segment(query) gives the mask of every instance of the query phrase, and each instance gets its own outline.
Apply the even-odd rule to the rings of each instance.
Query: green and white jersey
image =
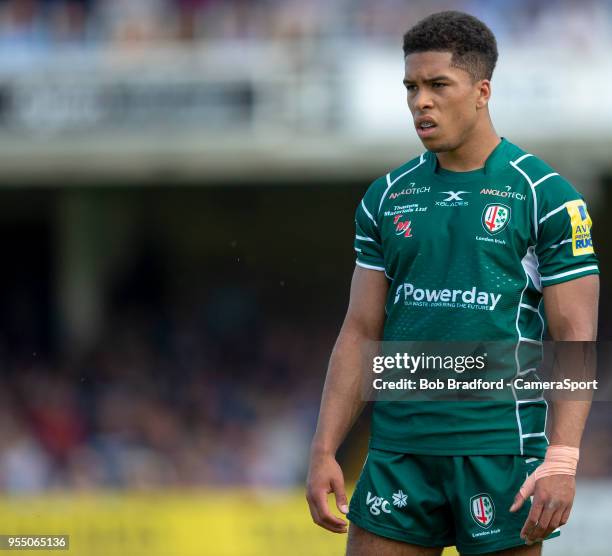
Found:
[[[542,299],[542,288],[599,272],[590,236],[591,221],[584,201],[571,184],[541,160],[502,138],[482,169],[468,172],[452,172],[439,167],[435,153],[427,152],[373,182],[356,210],[356,249],[358,266],[384,272],[390,282],[383,339],[390,341],[500,341],[541,343],[545,327]],[[497,454],[543,456],[547,443],[545,432],[547,404],[542,400],[533,402],[376,402],[373,413],[371,446],[378,449],[436,455]]]

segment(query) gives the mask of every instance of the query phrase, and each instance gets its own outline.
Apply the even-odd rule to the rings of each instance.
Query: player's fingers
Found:
[[[541,536],[542,541],[555,531],[561,525],[561,521],[564,510],[564,506],[555,511],[550,520],[547,527],[543,532]]]
[[[525,539],[528,544],[540,541],[546,536],[545,532],[548,528],[552,517],[554,513],[554,509],[551,507],[545,506],[540,516],[537,521],[535,526],[526,534]]]
[[[569,504],[567,508],[564,509],[560,522],[561,526],[566,524],[568,522],[570,515],[572,507],[572,504]]]
[[[335,516],[330,512],[327,500],[327,493],[324,491],[319,491],[313,495],[313,500],[318,516],[317,524],[333,532],[346,532],[347,522]]]
[[[552,505],[546,505],[543,510],[538,520],[537,529],[544,530],[548,527],[550,523],[553,516],[558,509],[558,508]]]
[[[316,508],[311,514],[313,517],[313,522],[319,526],[325,529],[335,533],[342,533],[346,532],[346,523],[337,524],[333,522],[333,514],[331,517],[320,514]]]
[[[511,512],[517,511],[523,504],[526,499],[533,494],[535,487],[536,480],[534,474],[532,474],[524,481],[519,490],[510,509]]]
[[[348,502],[345,490],[344,483],[342,479],[336,479],[331,481],[332,488],[335,495],[336,505],[339,511],[344,514],[347,514],[349,509],[348,506]]]
[[[309,494],[311,493],[307,491],[306,497],[308,504],[308,505],[312,519],[315,524],[319,524],[320,518],[317,510],[311,495]]]
[[[538,521],[543,510],[543,504],[536,501],[532,506],[520,534],[520,537],[527,540],[527,536],[531,534],[532,530],[535,528]]]
[[[521,495],[520,493],[521,492],[517,493],[511,506],[509,510],[511,512],[515,512],[519,510],[523,505],[525,500]]]

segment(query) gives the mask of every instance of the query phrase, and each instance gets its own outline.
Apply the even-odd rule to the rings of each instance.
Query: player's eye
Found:
[[[412,84],[405,84],[407,91],[410,92],[416,91],[416,85]]]
[[[434,82],[432,85],[433,88],[442,88],[447,86],[446,83],[438,82]]]

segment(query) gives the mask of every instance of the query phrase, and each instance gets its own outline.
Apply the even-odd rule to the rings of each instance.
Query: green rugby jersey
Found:
[[[427,152],[373,182],[356,210],[356,238],[357,266],[384,272],[390,282],[383,339],[389,341],[505,341],[536,344],[542,341],[545,325],[541,288],[599,272],[591,240],[591,222],[585,202],[572,185],[541,160],[502,138],[481,169],[467,172],[452,172],[439,167],[435,153]],[[375,402],[370,445],[378,449],[426,454],[454,455],[497,454],[543,456],[547,445],[545,430],[547,404],[541,401],[484,402]],[[508,369],[512,376],[522,369]]]

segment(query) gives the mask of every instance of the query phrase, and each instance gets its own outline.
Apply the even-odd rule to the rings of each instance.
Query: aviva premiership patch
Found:
[[[473,496],[470,500],[470,508],[471,516],[478,525],[483,528],[489,528],[494,519],[495,511],[492,499],[489,495],[484,493]]]
[[[565,206],[571,221],[572,235],[572,250],[574,256],[590,254],[594,253],[590,231],[591,229],[592,221],[587,211],[586,205],[583,200],[576,200],[565,203]]]

